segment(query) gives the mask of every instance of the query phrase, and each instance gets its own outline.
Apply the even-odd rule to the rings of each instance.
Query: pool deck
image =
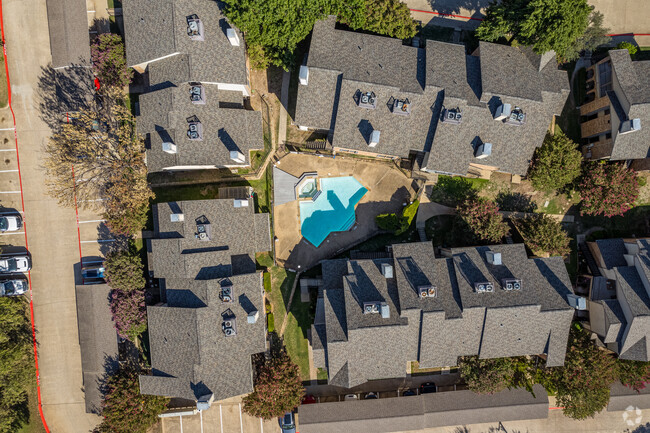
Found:
[[[331,233],[317,249],[300,235],[300,220],[299,201],[294,201],[274,207],[274,226],[276,257],[279,263],[290,269],[303,271],[317,264],[321,260],[331,257],[370,237],[378,232],[375,222],[375,216],[382,213],[390,213],[398,211],[415,195],[412,186],[413,181],[391,165],[374,161],[370,162],[356,158],[337,156],[335,159],[302,154],[289,154],[279,161],[278,168],[298,178],[304,172],[315,171],[322,177],[354,176],[368,191],[356,206],[356,223],[350,231]]]

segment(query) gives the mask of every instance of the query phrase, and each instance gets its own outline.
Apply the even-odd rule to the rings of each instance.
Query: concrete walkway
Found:
[[[288,71],[284,71],[282,81],[280,104],[279,124],[278,143],[279,145],[283,145],[286,141],[287,125],[287,121],[288,115],[287,110],[289,98],[290,72]]]

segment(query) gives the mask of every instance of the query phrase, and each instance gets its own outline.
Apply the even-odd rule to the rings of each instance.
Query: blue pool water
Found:
[[[346,231],[355,223],[355,206],[368,190],[353,177],[348,177],[320,178],[321,194],[313,201],[303,201],[299,202],[300,210],[301,228],[302,236],[315,246],[318,247],[330,233],[337,231]]]

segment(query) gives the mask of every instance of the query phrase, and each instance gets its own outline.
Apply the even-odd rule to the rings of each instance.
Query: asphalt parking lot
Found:
[[[20,179],[13,127],[10,126],[10,120],[6,109],[0,112],[0,213],[5,214],[18,214],[23,215],[22,208]],[[24,227],[19,230],[20,231],[0,233],[0,245],[15,247],[18,252],[26,247]]]

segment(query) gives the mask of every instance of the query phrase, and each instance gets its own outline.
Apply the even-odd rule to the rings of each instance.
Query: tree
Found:
[[[144,268],[140,256],[136,253],[128,251],[116,251],[108,254],[104,262],[106,278],[107,283],[114,289],[129,292],[135,290],[140,290],[144,289],[146,282],[144,275]]]
[[[57,199],[61,205],[72,207],[76,204],[81,208],[97,208],[98,204],[97,198],[106,198],[108,187],[122,180],[126,183],[119,191],[130,194],[133,176],[145,176],[146,170],[144,163],[144,142],[136,132],[135,120],[130,111],[124,104],[125,95],[121,89],[108,89],[104,94],[98,97],[100,103],[94,104],[92,108],[79,111],[71,122],[63,124],[59,130],[54,132],[46,147],[46,158],[44,163],[48,177],[47,183],[50,195]],[[117,175],[130,172],[132,176],[123,176]]]
[[[114,289],[111,292],[110,306],[115,328],[120,336],[128,339],[134,343],[137,339],[146,329],[147,325],[146,306],[145,302],[144,291],[140,290],[133,290],[128,292]]]
[[[452,177],[453,176],[440,175],[436,184],[431,188],[430,200],[447,206],[451,206],[455,207],[463,202],[476,199],[478,191],[474,186],[467,178],[458,176]]]
[[[402,211],[400,217],[396,214],[381,214],[376,217],[376,224],[380,229],[394,232],[394,234],[398,236],[406,232],[410,227],[414,218],[416,216],[420,201],[416,200],[415,201],[406,206]]]
[[[30,320],[27,314],[27,303],[23,297],[17,298],[0,298],[0,433],[6,433],[19,431],[23,424],[27,422],[29,417],[27,406],[27,391],[33,384],[34,378],[34,352]]]
[[[609,32],[608,28],[603,27],[603,16],[600,12],[593,10],[589,17],[589,24],[584,33],[584,34],[577,39],[574,44],[569,47],[563,57],[565,60],[569,61],[577,59],[583,51],[588,50],[592,51],[601,46],[607,44],[611,41],[611,37],[607,36]]]
[[[100,425],[95,431],[99,433],[120,433],[125,432],[144,433],[158,421],[158,415],[166,409],[169,399],[163,397],[140,394],[138,371],[134,366],[126,365],[121,367],[118,371],[107,379],[105,386],[105,393],[102,405],[102,413],[103,419]]]
[[[399,230],[401,225],[400,222],[400,218],[396,214],[393,213],[389,214],[383,214],[377,215],[375,219],[377,225],[380,229],[392,232]]]
[[[616,365],[617,375],[622,384],[638,392],[646,387],[646,384],[650,383],[650,363],[646,362],[625,360],[619,358]]]
[[[628,210],[632,208],[639,194],[640,185],[635,171],[627,168],[623,163],[610,163],[597,162],[586,165],[579,186],[579,192],[582,198],[581,207],[581,215],[603,215],[609,217],[617,215],[622,215]]]
[[[530,47],[540,55],[553,49],[560,58],[566,58],[567,54],[575,47],[576,41],[584,35],[589,23],[589,19],[592,9],[585,0],[504,0],[492,2],[486,9],[486,17],[478,28],[476,35],[480,40],[493,41],[503,37],[510,36],[519,43]]]
[[[551,256],[564,256],[570,253],[569,244],[570,240],[566,232],[564,231],[560,222],[546,214],[538,214],[520,219],[513,219],[512,222],[518,230],[523,238],[526,245],[532,250],[534,254],[541,255],[546,252]]]
[[[619,43],[616,47],[616,49],[624,49],[628,50],[629,53],[631,58],[634,59],[636,54],[638,50],[638,47],[631,43],[626,41],[624,41]]]
[[[133,73],[132,69],[127,66],[125,54],[125,48],[122,39],[119,35],[111,33],[104,33],[97,37],[91,47],[91,54],[94,74],[95,74],[103,86],[112,86],[122,88],[128,85],[131,81]]]
[[[503,358],[481,359],[477,356],[463,357],[459,360],[459,371],[462,378],[467,384],[470,390],[476,393],[483,394],[492,394],[513,386],[516,371],[513,367],[514,362],[512,358]]]
[[[508,226],[503,220],[503,218],[496,203],[483,199],[473,199],[465,202],[457,207],[457,211],[459,216],[465,224],[466,231],[470,234],[474,242],[485,243],[494,243],[499,242],[502,238],[508,234]]]
[[[570,332],[566,355],[563,367],[547,368],[546,374],[548,379],[557,387],[556,394],[557,406],[565,407],[563,411],[565,415],[575,419],[583,419],[593,416],[607,405],[609,400],[610,386],[616,377],[615,360],[610,354],[599,348],[591,341],[589,332],[574,324]]]
[[[107,183],[105,193],[106,199],[104,203],[105,207],[104,218],[109,229],[114,233],[131,237],[141,230],[147,223],[150,200],[156,197],[147,182],[147,173],[144,161],[138,161],[139,163],[131,167],[126,167],[122,170],[112,173]]]
[[[243,399],[244,411],[252,416],[258,417],[268,420],[276,417],[280,417],[300,404],[304,391],[298,366],[292,362],[284,347],[280,347],[278,343],[273,344],[277,347],[272,348],[270,357],[261,362],[257,367],[257,378],[254,391]]]
[[[407,39],[415,36],[417,29],[416,23],[411,17],[410,10],[406,4],[398,0],[365,0],[365,9],[367,13],[365,20],[365,25],[359,26],[364,30],[373,32],[379,34],[402,39]]]
[[[547,134],[542,146],[536,150],[528,176],[536,189],[547,191],[556,190],[564,187],[574,181],[581,174],[582,154],[578,149],[576,144],[561,131],[553,135]]]

